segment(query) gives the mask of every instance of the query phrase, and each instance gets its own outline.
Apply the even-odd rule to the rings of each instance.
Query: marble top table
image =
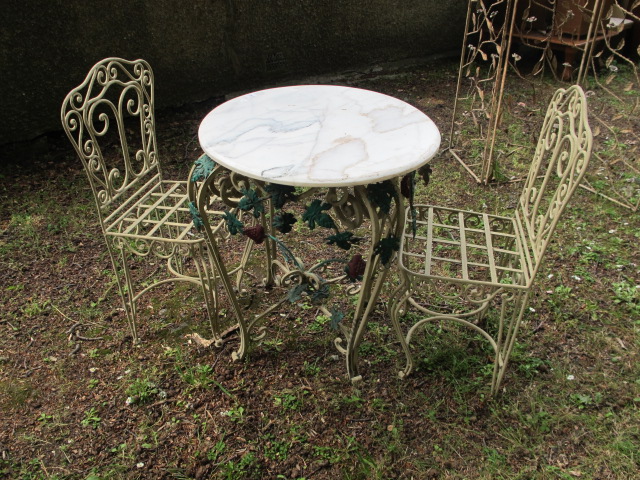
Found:
[[[346,349],[342,344],[342,337],[336,339],[336,346],[346,357],[347,369],[352,381],[358,381],[358,349],[370,314],[383,287],[388,272],[389,256],[384,262],[377,246],[390,237],[399,238],[404,228],[404,211],[399,178],[422,166],[434,156],[440,145],[440,132],[429,117],[414,107],[400,100],[380,93],[349,87],[321,85],[300,85],[263,90],[236,97],[217,107],[204,118],[199,129],[199,140],[202,148],[211,159],[226,171],[256,180],[256,188],[263,189],[266,183],[309,188],[301,198],[308,199],[310,193],[326,191],[324,201],[331,205],[337,218],[355,228],[367,217],[370,227],[370,248],[364,257],[366,264],[360,287],[352,291],[359,295],[350,327],[340,322],[339,327],[347,341]],[[371,201],[370,189],[387,180],[392,189],[393,207],[383,208]],[[316,265],[308,268],[298,264],[279,278],[317,279]],[[242,357],[254,321],[244,321],[241,312],[236,308],[240,326],[241,346],[234,358]],[[284,264],[275,260],[276,250],[267,237],[266,262],[284,268]],[[215,172],[209,175],[211,185],[215,180]],[[230,283],[226,289],[233,295]],[[225,273],[222,279],[229,283]]]
[[[225,167],[254,179],[293,186],[336,187],[368,184],[400,176],[423,165],[438,151],[441,133],[429,117],[414,107],[398,99],[372,91],[340,86],[316,85],[302,85],[263,90],[235,98],[214,109],[205,117],[199,129],[199,139],[202,148],[211,158]]]

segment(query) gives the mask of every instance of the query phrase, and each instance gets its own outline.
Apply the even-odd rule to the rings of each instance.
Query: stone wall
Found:
[[[234,0],[112,0],[108,2],[55,0],[3,0],[3,27],[0,31],[0,69],[2,76],[0,102],[0,144],[29,140],[50,131],[60,130],[59,109],[66,93],[81,82],[93,64],[104,57],[144,58],[149,61],[155,73],[157,107],[175,106],[205,99],[240,89],[258,88],[281,80],[361,68],[380,63],[423,57],[459,49],[464,27],[467,0]]]

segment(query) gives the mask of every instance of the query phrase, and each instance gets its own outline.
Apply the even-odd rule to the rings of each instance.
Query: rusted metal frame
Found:
[[[481,177],[482,183],[487,184],[493,179],[494,163],[495,165],[494,152],[495,142],[499,124],[502,116],[502,103],[507,73],[509,65],[508,56],[511,48],[518,0],[507,1],[507,8],[505,14],[505,19],[508,23],[508,35],[503,33],[500,52],[496,74],[498,78],[494,86],[492,97],[491,122],[490,132],[483,157],[483,168]]]
[[[491,19],[486,17],[488,11],[483,0],[470,0],[468,4],[467,16],[456,90],[456,95],[450,130],[449,149],[452,155],[478,183],[488,184],[492,179],[495,161],[493,157],[498,127],[502,114],[502,101],[509,62],[507,57],[510,53],[516,14],[517,0],[503,0],[506,6],[504,23],[501,27],[499,43],[497,38],[491,40],[498,50],[497,63],[493,72],[493,84],[491,88],[491,98],[489,108],[483,111],[489,120],[488,129],[480,134],[485,143],[481,163],[470,164],[454,150],[455,124],[458,112],[461,93],[461,87],[464,68],[473,62],[473,57],[465,62],[470,33],[481,33],[485,22],[491,25]],[[482,13],[485,17],[484,22],[478,22],[475,32],[470,32],[472,22],[477,18],[474,11]],[[498,35],[493,30],[493,26],[489,25],[490,35]],[[480,165],[480,171],[476,172],[474,168]],[[474,47],[479,49],[481,45]]]
[[[449,137],[449,149],[451,150],[453,147],[456,114],[459,102],[463,71],[463,68],[465,64],[465,55],[469,33],[469,29],[472,17],[472,5],[478,0],[469,0],[468,5],[465,27],[461,50],[461,53],[455,97]],[[458,160],[464,165],[464,164],[458,156]]]
[[[595,0],[595,2],[586,38],[586,48],[584,49],[580,64],[579,70],[576,83],[583,86],[589,64],[592,57],[594,48],[595,48],[596,38],[598,35],[598,30],[604,7],[604,0]]]

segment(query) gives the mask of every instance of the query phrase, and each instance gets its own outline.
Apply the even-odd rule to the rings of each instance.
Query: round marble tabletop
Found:
[[[202,122],[199,129],[199,140],[202,148],[213,160],[234,171],[255,179],[292,186],[333,187],[361,185],[377,182],[402,175],[420,167],[435,155],[440,145],[440,132],[429,117],[414,107],[400,100],[380,93],[349,87],[321,85],[301,85],[262,90],[231,99],[211,111]]]

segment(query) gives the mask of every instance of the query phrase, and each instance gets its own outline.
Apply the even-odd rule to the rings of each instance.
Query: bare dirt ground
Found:
[[[267,320],[267,335],[242,362],[232,363],[233,334],[224,348],[201,348],[186,337],[189,332],[207,333],[203,305],[194,289],[154,290],[141,303],[140,345],[132,345],[83,170],[65,137],[54,134],[40,140],[18,158],[3,158],[0,177],[0,478],[196,478],[295,478],[318,479],[354,478],[634,478],[639,466],[640,408],[638,252],[640,225],[638,215],[581,189],[576,196],[542,272],[500,397],[489,398],[490,351],[471,335],[425,339],[420,369],[405,381],[396,378],[403,356],[389,329],[385,308],[393,278],[374,314],[362,350],[363,383],[353,388],[346,375],[344,361],[332,344],[336,334],[312,304],[285,305]],[[398,71],[354,74],[339,82],[392,94],[421,108],[448,134],[457,74],[455,62],[446,61]],[[520,187],[516,182],[479,187],[449,155],[443,154],[433,161],[433,180],[417,200],[507,212]],[[175,110],[158,112],[158,137],[164,171],[168,178],[185,178],[199,151],[196,135],[200,120],[220,99]],[[522,141],[533,140],[553,86],[536,90],[536,101],[528,96],[527,85],[514,82],[510,88],[513,116],[525,126]],[[605,101],[596,88],[589,101]],[[154,268],[142,262],[139,267],[151,273]]]

